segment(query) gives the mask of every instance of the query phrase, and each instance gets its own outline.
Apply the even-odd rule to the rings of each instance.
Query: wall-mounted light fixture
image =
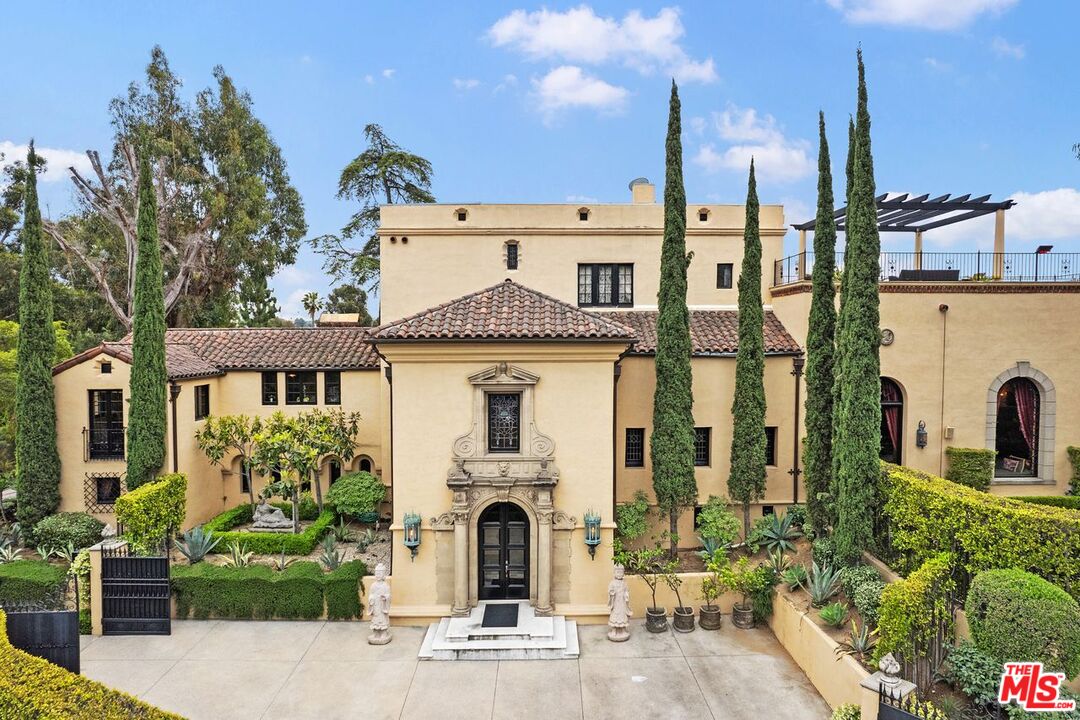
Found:
[[[404,532],[404,545],[411,551],[411,559],[415,559],[421,542],[421,515],[414,513],[406,513],[403,518]]]
[[[928,435],[925,421],[919,420],[916,432],[916,446],[920,448],[926,448],[928,441]]]
[[[600,529],[601,519],[600,515],[591,510],[586,511],[584,518],[585,532],[585,541],[591,557],[595,558],[596,547],[601,543],[601,533]]]

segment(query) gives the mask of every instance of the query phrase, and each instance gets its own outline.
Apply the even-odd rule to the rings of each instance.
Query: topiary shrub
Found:
[[[160,546],[169,533],[180,529],[186,514],[186,500],[187,478],[182,472],[160,476],[157,480],[143,485],[117,498],[115,508],[118,523],[123,523],[125,537],[137,548],[143,550]]]
[[[67,573],[65,568],[42,561],[22,560],[0,564],[0,606],[25,604],[49,606],[60,598],[66,586]]]
[[[362,617],[362,606],[359,598],[361,578],[367,573],[366,565],[362,561],[356,560],[343,565],[338,569],[325,575],[323,579],[327,618],[331,620],[344,620]]]
[[[1066,451],[1071,465],[1072,471],[1070,479],[1070,488],[1068,494],[1072,496],[1080,495],[1080,447],[1072,446],[1067,446]]]
[[[822,536],[814,540],[811,547],[813,561],[820,565],[827,565],[831,566],[835,565],[836,557],[835,545],[831,537],[827,536]]]
[[[1041,661],[1048,670],[1065,672],[1070,679],[1080,673],[1080,604],[1062,589],[1031,573],[1014,569],[984,571],[975,576],[969,592],[966,607],[972,638],[979,649],[1000,661]]]
[[[944,554],[927,561],[917,570],[901,581],[888,584],[883,591],[880,604],[879,633],[880,638],[875,650],[875,661],[892,651],[903,662],[928,655],[930,647],[936,640],[940,628],[934,624],[934,618],[947,618],[950,608],[945,607],[947,597],[956,586],[951,577],[950,557]],[[952,628],[948,627],[946,634],[950,636]]]
[[[1074,495],[1067,495],[1063,496],[1011,496],[1010,499],[1033,504],[1040,505],[1063,508],[1074,510],[1080,510],[1080,496]]]
[[[849,600],[853,600],[858,587],[868,582],[880,581],[880,577],[877,572],[872,566],[866,565],[858,565],[840,569],[841,585],[845,594]]]
[[[227,553],[232,542],[244,543],[248,550],[256,554],[273,555],[283,552],[287,555],[309,555],[321,539],[330,529],[334,522],[334,511],[326,510],[299,534],[266,532],[231,531],[231,529],[251,521],[251,507],[245,504],[222,513],[203,525],[204,531],[212,531],[220,541],[214,548],[214,553]],[[283,504],[290,510],[282,509],[286,512],[291,512],[291,505]]]
[[[42,519],[34,528],[34,536],[38,545],[60,549],[72,545],[77,549],[82,549],[100,542],[102,538],[101,533],[105,524],[92,516],[82,512],[61,512]]]
[[[857,587],[851,600],[865,623],[871,626],[877,626],[880,621],[880,609],[883,593],[887,585],[884,581],[878,580],[865,582]]]
[[[363,513],[375,512],[385,497],[386,489],[381,480],[365,470],[341,476],[329,489],[326,496],[326,503],[335,509],[338,514],[356,517]]]
[[[994,474],[995,451],[990,449],[949,447],[945,449],[949,462],[945,476],[947,480],[982,491],[987,491],[991,484]]]

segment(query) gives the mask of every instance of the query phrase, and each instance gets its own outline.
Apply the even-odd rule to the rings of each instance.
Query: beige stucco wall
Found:
[[[636,308],[656,308],[663,223],[662,204],[592,204],[588,222],[578,221],[578,205],[435,205],[415,206],[383,206],[380,233],[382,277],[380,308],[382,321],[394,320],[498,283],[507,277],[576,306],[578,263],[634,263],[634,302]],[[737,305],[737,280],[743,254],[744,207],[740,205],[692,205],[688,207],[686,247],[695,254],[688,271],[688,303],[694,307]],[[783,207],[767,205],[761,208],[763,258],[781,257],[784,231]],[[716,289],[716,264],[733,263],[734,280],[732,289]],[[509,239],[519,242],[519,270],[507,271],[503,247]],[[772,277],[772,262],[762,263],[762,287],[765,292]],[[458,207],[466,210],[468,219],[462,224],[455,219]],[[698,209],[709,209],[709,220],[703,223],[698,220]]]

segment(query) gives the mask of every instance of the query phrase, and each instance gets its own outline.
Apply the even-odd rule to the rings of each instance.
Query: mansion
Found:
[[[198,450],[194,433],[207,415],[294,413],[317,407],[360,412],[359,444],[351,461],[325,457],[319,478],[324,490],[346,471],[370,470],[389,487],[383,513],[392,519],[394,616],[405,621],[466,614],[482,600],[529,599],[537,614],[606,619],[615,506],[642,490],[652,495],[649,451],[663,211],[651,183],[638,179],[627,204],[387,205],[381,211],[381,327],[365,328],[334,318],[315,328],[170,329],[165,343],[170,394],[166,468],[189,477],[187,523],[193,526],[246,501],[249,486],[266,482],[242,472],[238,458],[215,466]],[[1070,382],[1080,350],[1080,257],[1051,253],[1005,253],[1004,220],[1009,205],[961,198],[951,211],[996,216],[995,252],[923,253],[922,232],[935,222],[913,227],[913,252],[883,253],[881,282],[882,458],[936,474],[947,471],[946,447],[996,449],[995,494],[1048,495],[1067,491],[1072,470],[1065,446],[1080,443],[1080,384]],[[743,205],[687,206],[688,301],[691,311],[696,473],[700,502],[727,493],[737,341],[737,288],[743,253]],[[761,206],[768,487],[754,518],[805,500],[801,466],[803,376],[813,255],[804,249],[812,223],[800,226],[800,253],[784,258],[785,219],[782,206]],[[112,523],[112,503],[124,491],[125,437],[131,346],[127,340],[90,349],[54,368],[63,511],[86,511]],[[405,513],[423,518],[416,556],[403,543]],[[599,514],[602,542],[593,555],[585,542],[585,513]],[[878,212],[882,222],[916,211],[924,196]],[[699,545],[689,509],[679,525],[682,545]]]

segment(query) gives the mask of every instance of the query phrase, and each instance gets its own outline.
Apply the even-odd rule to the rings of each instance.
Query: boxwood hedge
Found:
[[[993,479],[996,454],[995,450],[983,448],[972,448],[946,447],[946,454],[949,460],[945,476],[947,480],[983,491],[987,491]]]
[[[38,603],[49,603],[66,587],[67,573],[65,568],[44,561],[20,560],[0,564],[0,606],[5,604]]]
[[[320,515],[316,508],[313,514],[305,509],[301,502],[300,519],[315,521],[299,534],[264,532],[231,532],[233,528],[251,521],[252,511],[248,504],[240,505],[217,516],[203,525],[204,530],[211,531],[221,540],[215,547],[214,552],[221,553],[229,552],[229,545],[235,541],[245,544],[247,549],[258,554],[277,554],[283,551],[287,555],[309,555],[334,523],[334,513],[328,509]],[[272,503],[277,507],[281,508],[287,515],[291,513],[291,505],[287,503]]]
[[[1071,496],[1013,496],[1011,499],[1034,504],[1065,508],[1076,510],[1080,510],[1080,496]]]

